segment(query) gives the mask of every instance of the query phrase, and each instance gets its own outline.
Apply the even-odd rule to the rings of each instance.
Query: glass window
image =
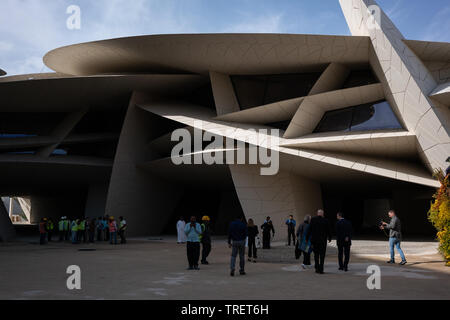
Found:
[[[347,88],[361,86],[367,85],[379,82],[377,78],[370,68],[369,69],[361,70],[354,70],[350,72],[345,82],[344,83],[343,88]]]
[[[380,129],[401,129],[402,127],[387,101],[385,101],[378,103],[358,108],[355,108],[351,130],[352,131],[379,130]]]
[[[387,129],[402,129],[402,127],[387,101],[381,101],[374,103],[366,104],[337,110],[329,111],[325,113],[319,124],[314,131],[316,133],[320,132],[341,131],[361,131]]]
[[[342,109],[338,110],[330,111],[326,113],[316,129],[315,132],[343,131],[348,131],[351,125],[352,117],[352,108]]]

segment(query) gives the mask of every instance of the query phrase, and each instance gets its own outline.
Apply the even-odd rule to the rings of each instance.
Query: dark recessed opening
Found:
[[[242,110],[279,101],[305,96],[308,94],[320,76],[322,72],[313,72],[315,73],[293,74],[259,75],[238,75],[230,76],[238,102]]]

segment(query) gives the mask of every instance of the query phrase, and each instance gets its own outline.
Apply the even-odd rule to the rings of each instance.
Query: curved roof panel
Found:
[[[303,71],[332,62],[351,63],[368,62],[369,37],[313,35],[291,34],[175,34],[173,35],[153,35],[113,39],[79,44],[58,48],[47,53],[44,58],[44,63],[50,68],[61,73],[73,75],[86,75],[118,73],[134,73],[138,72],[153,73],[198,73],[205,74],[210,70],[230,74],[242,74]]]

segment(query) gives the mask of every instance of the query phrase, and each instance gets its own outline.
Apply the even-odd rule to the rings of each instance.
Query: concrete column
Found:
[[[321,187],[319,183],[296,175],[289,172],[280,170],[277,175],[269,176],[264,176],[260,175],[259,166],[255,165],[229,165],[230,169],[239,199],[246,218],[246,219],[253,218],[256,224],[261,225],[267,216],[270,216],[275,228],[275,240],[282,241],[287,240],[287,230],[285,222],[289,215],[293,215],[298,222],[302,222],[305,215],[313,215],[322,205]]]
[[[211,71],[210,76],[216,108],[218,116],[234,112],[240,111],[240,108],[234,90],[232,82],[229,75],[219,73]]]
[[[136,103],[139,99],[139,95],[135,93],[132,98],[126,115],[119,140],[106,202],[106,214],[116,217],[124,216],[128,222],[128,235],[157,235],[161,233],[173,213],[182,194],[182,187],[160,178],[137,167],[137,164],[153,160],[158,155],[147,147],[148,142],[158,137],[160,128],[158,117],[136,106]]]

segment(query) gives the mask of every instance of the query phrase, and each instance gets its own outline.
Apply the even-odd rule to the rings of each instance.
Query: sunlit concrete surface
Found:
[[[163,237],[162,240],[143,238],[131,239],[127,245],[112,246],[103,242],[90,245],[77,245],[54,243],[44,246],[33,244],[36,239],[0,245],[0,299],[211,299],[450,299],[450,268],[445,267],[441,256],[436,252],[437,242],[403,242],[402,246],[408,261],[406,266],[384,264],[388,257],[388,241],[354,240],[352,259],[347,273],[338,271],[335,245],[334,240],[328,248],[324,275],[317,275],[311,270],[303,270],[293,256],[293,247],[287,247],[283,242],[275,242],[272,250],[258,250],[259,262],[246,264],[247,275],[230,278],[228,268],[230,251],[224,238],[215,239],[208,266],[201,266],[201,271],[187,271],[186,250],[184,245],[177,245],[175,237]],[[81,269],[82,290],[69,291],[66,286],[66,268],[70,265],[78,265]],[[366,284],[368,276],[366,267],[375,263],[381,267],[381,290],[368,290]],[[78,252],[78,248],[95,248],[95,251]]]

